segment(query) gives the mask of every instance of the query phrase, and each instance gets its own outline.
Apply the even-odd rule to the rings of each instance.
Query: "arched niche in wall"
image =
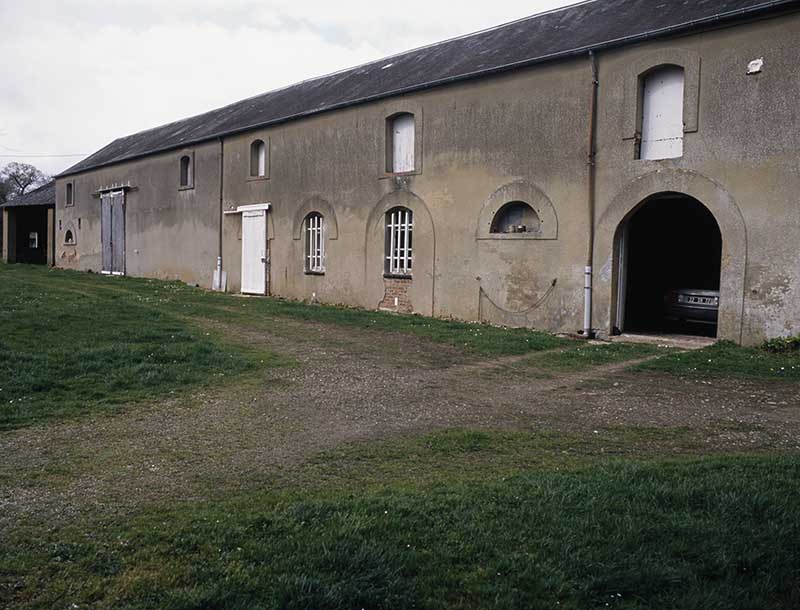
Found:
[[[436,234],[432,214],[424,201],[412,192],[404,190],[396,190],[385,195],[372,209],[367,220],[365,240],[364,278],[368,302],[377,307],[386,296],[387,292],[384,263],[386,255],[385,243],[386,239],[386,213],[395,208],[407,208],[413,213],[413,268],[407,294],[414,312],[426,315],[435,315]]]
[[[639,131],[642,118],[642,97],[641,92],[643,79],[655,69],[668,66],[677,66],[684,69],[684,106],[683,111],[684,133],[696,132],[698,128],[701,58],[697,52],[678,48],[669,48],[656,51],[633,61],[627,65],[622,75],[622,89],[624,93],[622,139],[635,139]]]
[[[504,239],[517,240],[521,239],[546,240],[553,240],[558,238],[558,222],[555,208],[550,199],[535,185],[526,181],[517,181],[502,186],[489,196],[483,205],[479,216],[476,239]],[[533,211],[537,220],[536,226],[526,226],[526,232],[498,232],[496,227],[499,216],[513,204],[527,204]]]
[[[77,239],[78,235],[74,225],[71,221],[66,223],[64,232],[63,233],[63,244],[66,246],[73,246],[77,245]]]
[[[326,235],[328,240],[334,240],[338,239],[338,224],[335,212],[333,206],[327,201],[319,197],[315,196],[308,199],[296,210],[293,218],[292,235],[294,240],[301,240],[303,233],[303,226],[304,220],[311,212],[318,212],[323,216],[326,226]]]
[[[560,315],[552,309],[558,305],[558,281],[563,272],[559,266],[558,219],[555,207],[549,197],[538,187],[529,181],[519,180],[501,186],[485,200],[479,215],[476,236],[478,247],[477,278],[479,282],[476,297],[479,316],[482,321],[516,327],[522,326],[557,329],[562,322]]]

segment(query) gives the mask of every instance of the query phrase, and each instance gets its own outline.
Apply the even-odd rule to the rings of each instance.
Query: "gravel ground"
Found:
[[[250,379],[215,390],[176,395],[156,404],[138,405],[115,415],[37,426],[0,434],[0,532],[21,523],[44,520],[57,524],[89,517],[97,519],[128,514],[144,507],[167,506],[174,501],[210,498],[265,484],[276,476],[290,476],[292,468],[319,452],[347,442],[451,427],[535,430],[591,435],[600,429],[620,428],[665,429],[688,428],[700,435],[701,453],[788,450],[800,450],[800,403],[794,386],[751,381],[705,381],[627,372],[630,363],[608,365],[573,374],[541,375],[522,356],[479,362],[454,349],[408,335],[395,335],[275,319],[274,332],[246,334],[237,328],[225,328],[245,341],[257,342],[294,359],[297,366],[269,370]],[[687,453],[678,440],[673,448],[659,443],[659,452]]]

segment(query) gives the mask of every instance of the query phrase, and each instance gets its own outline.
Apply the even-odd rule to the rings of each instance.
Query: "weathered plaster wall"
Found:
[[[800,252],[796,246],[800,231],[800,77],[797,65],[797,44],[800,39],[800,16],[795,15],[627,48],[600,54],[600,88],[598,134],[598,238],[595,261],[596,275],[595,324],[607,331],[615,322],[617,268],[613,256],[613,234],[619,221],[649,195],[674,189],[694,196],[714,212],[723,236],[720,337],[752,344],[769,337],[800,333],[800,302],[797,292],[800,281]],[[665,161],[637,161],[629,127],[635,108],[628,93],[639,72],[664,63],[687,63],[687,100],[695,99],[697,112],[685,116],[684,157]],[[764,57],[763,73],[747,76],[748,62]],[[695,92],[690,72],[699,72]]]
[[[219,143],[207,143],[182,151],[174,151],[57,180],[56,205],[56,266],[97,272],[101,270],[100,199],[93,195],[100,189],[116,184],[129,184],[136,189],[126,193],[126,270],[128,275],[181,280],[209,288],[218,253],[219,203]],[[188,152],[194,155],[194,188],[179,189],[179,158]],[[65,206],[65,182],[74,181],[74,206]],[[75,245],[65,244],[65,233],[68,228],[73,231],[76,241]]]
[[[528,325],[557,330],[578,328],[581,313],[573,295],[580,290],[588,217],[585,210],[586,146],[589,67],[585,61],[573,61],[354,108],[225,140],[225,205],[229,210],[241,204],[269,202],[274,230],[270,235],[271,293],[296,298],[304,298],[376,308],[387,291],[383,279],[383,212],[398,204],[414,211],[414,274],[408,297],[416,312]],[[546,234],[536,239],[492,239],[476,232],[485,206],[504,185],[509,195],[535,196],[547,219]],[[418,135],[418,169],[412,176],[394,177],[385,174],[385,118],[402,111],[415,113]],[[337,234],[326,242],[326,275],[304,274],[303,243],[298,226],[315,201],[335,211]],[[235,215],[225,215],[225,266],[229,274],[229,287],[235,290],[239,283],[241,219]],[[249,145],[256,137],[270,142],[270,179],[249,180]]]
[[[272,295],[375,308],[388,296],[383,276],[383,212],[396,204],[414,210],[414,273],[403,303],[420,313],[572,332],[582,326],[583,272],[588,245],[587,146],[591,74],[587,56],[345,109],[224,139],[224,209],[268,201],[269,282]],[[800,35],[800,16],[790,16],[599,53],[599,87],[594,325],[607,333],[613,325],[616,302],[615,234],[620,223],[649,195],[676,190],[696,197],[714,212],[724,237],[720,337],[750,343],[781,334],[800,333],[800,274],[798,194],[800,190],[800,72],[796,68],[796,48]],[[57,265],[83,269],[100,269],[99,202],[88,194],[113,182],[129,182],[139,188],[128,196],[128,273],[210,284],[217,248],[220,143],[195,146],[195,190],[177,190],[179,150],[74,176],[77,206],[64,208],[62,179],[58,184],[59,240],[67,224],[83,219],[75,248],[58,244]],[[662,63],[678,63],[687,69],[684,158],[666,161],[635,160],[636,94],[639,74]],[[401,177],[385,174],[385,119],[402,111],[416,116],[417,171]],[[537,236],[489,236],[485,227],[496,209],[513,199],[523,199],[535,207],[544,225]],[[321,211],[328,224],[325,275],[304,274],[302,220],[310,211]],[[241,217],[232,213],[222,219],[224,264],[230,292],[240,289]],[[269,144],[269,169],[265,178],[250,178],[249,147],[257,137]],[[764,73],[746,77],[747,62],[764,56]]]

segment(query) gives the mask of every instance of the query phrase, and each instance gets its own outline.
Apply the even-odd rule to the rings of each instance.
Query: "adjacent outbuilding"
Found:
[[[2,258],[5,263],[47,264],[53,266],[55,257],[55,180],[47,184],[25,194],[1,206],[3,221]]]

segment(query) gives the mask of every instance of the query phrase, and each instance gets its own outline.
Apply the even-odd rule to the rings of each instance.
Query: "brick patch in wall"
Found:
[[[412,280],[411,278],[394,278],[384,277],[385,293],[383,299],[377,307],[381,310],[402,313],[412,313],[413,309],[412,305],[409,299],[408,293]]]

